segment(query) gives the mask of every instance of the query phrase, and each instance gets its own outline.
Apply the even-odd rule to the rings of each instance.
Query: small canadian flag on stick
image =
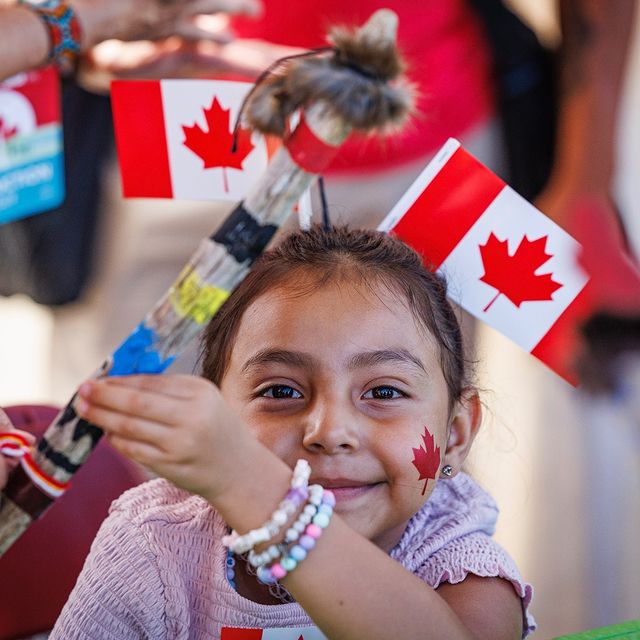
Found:
[[[580,245],[560,227],[533,206],[451,139],[446,143],[381,224],[379,229],[393,232],[421,254],[426,264],[446,276],[450,298],[469,312],[503,333],[570,382],[576,382],[571,366],[576,344],[574,315],[585,305],[584,290],[590,279],[578,262]]]
[[[252,87],[252,83],[217,80],[163,80],[159,81],[114,81],[111,86],[115,135],[125,197],[151,197],[185,199],[238,201],[244,197],[248,189],[266,168],[271,150],[263,136],[241,127],[238,131],[236,148],[232,151],[234,125],[244,98]]]

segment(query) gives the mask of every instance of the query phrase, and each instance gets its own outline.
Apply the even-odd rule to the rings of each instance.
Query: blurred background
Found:
[[[473,451],[470,468],[474,476],[495,496],[502,510],[496,537],[510,551],[526,580],[535,585],[533,612],[540,628],[535,637],[546,638],[640,617],[640,425],[628,413],[629,401],[601,402],[568,385],[537,360],[488,327],[478,328],[479,382],[485,391],[486,421]],[[22,294],[0,298],[0,406],[28,403],[64,404],[76,388],[133,327],[119,323],[117,308],[99,318],[101,295],[116,299],[121,282],[106,271],[79,301],[56,307],[37,304]],[[616,136],[616,194],[631,245],[640,253],[640,23],[636,20]],[[104,167],[107,206],[119,211],[101,230],[104,241],[98,252],[146,252],[145,246],[130,247],[117,231],[150,221],[171,218],[174,211],[172,203],[154,203],[152,212],[144,202],[122,203],[117,168],[113,162]],[[550,0],[513,0],[510,4],[530,23],[544,42],[555,44],[559,36],[555,3]],[[136,297],[135,286],[127,296],[127,319],[141,317],[147,309],[150,291]],[[196,246],[183,243],[174,232],[165,239],[166,250],[187,257]],[[214,229],[208,218],[211,204],[197,203],[202,236]],[[178,273],[168,268],[159,295]],[[135,283],[135,269],[127,277]],[[187,238],[198,237],[196,229]]]

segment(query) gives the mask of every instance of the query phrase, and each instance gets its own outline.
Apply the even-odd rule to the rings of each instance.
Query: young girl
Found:
[[[203,376],[136,376],[89,381],[80,387],[76,408],[84,418],[102,426],[118,449],[163,477],[126,492],[113,506],[94,543],[82,573],[51,638],[261,638],[261,629],[271,629],[269,637],[294,639],[457,638],[516,639],[534,629],[527,608],[532,595],[508,555],[490,539],[498,513],[494,501],[461,470],[482,417],[478,395],[466,378],[460,330],[439,277],[427,271],[413,250],[383,233],[342,229],[295,232],[260,261],[211,322],[204,337]]]

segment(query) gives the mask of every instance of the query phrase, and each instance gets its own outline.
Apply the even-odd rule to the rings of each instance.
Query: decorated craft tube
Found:
[[[261,132],[274,133],[274,122],[284,123],[294,111],[301,111],[300,121],[292,133],[275,128],[285,143],[276,153],[263,177],[212,236],[203,240],[172,286],[135,329],[96,373],[94,377],[140,373],[161,374],[209,321],[247,272],[292,210],[299,197],[333,158],[352,129],[373,130],[398,121],[409,111],[411,99],[405,86],[387,86],[402,70],[398,63],[390,74],[389,59],[396,60],[395,39],[398,18],[391,11],[381,10],[373,15],[366,25],[354,33],[334,32],[335,45],[318,57],[295,60],[280,74],[255,87],[246,106],[246,115],[250,125]],[[22,456],[0,498],[0,555],[68,488],[71,479],[97,444],[103,433],[100,428],[78,417],[74,409],[75,395],[48,428],[34,450]],[[329,92],[325,87],[327,78],[332,80]],[[382,62],[379,70],[376,66],[376,58]]]

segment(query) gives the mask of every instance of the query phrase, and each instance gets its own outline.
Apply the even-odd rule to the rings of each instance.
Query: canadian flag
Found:
[[[589,277],[579,264],[580,245],[561,228],[517,193],[461,147],[458,141],[450,138],[379,226],[381,230],[390,231],[413,247],[430,267],[446,276],[450,298],[469,312],[509,337],[570,382],[575,383],[571,359],[576,345],[574,319],[585,303],[584,293]]]
[[[120,165],[124,196],[237,201],[242,199],[251,185],[266,169],[270,150],[263,136],[242,127],[238,131],[236,151],[232,151],[234,125],[242,102],[252,86],[252,83],[218,80],[162,80],[158,81],[114,81],[111,86],[111,94],[117,151]]]
[[[221,640],[326,640],[326,636],[316,627],[292,628],[270,628],[266,629],[252,628],[232,628],[224,627],[221,631]]]

